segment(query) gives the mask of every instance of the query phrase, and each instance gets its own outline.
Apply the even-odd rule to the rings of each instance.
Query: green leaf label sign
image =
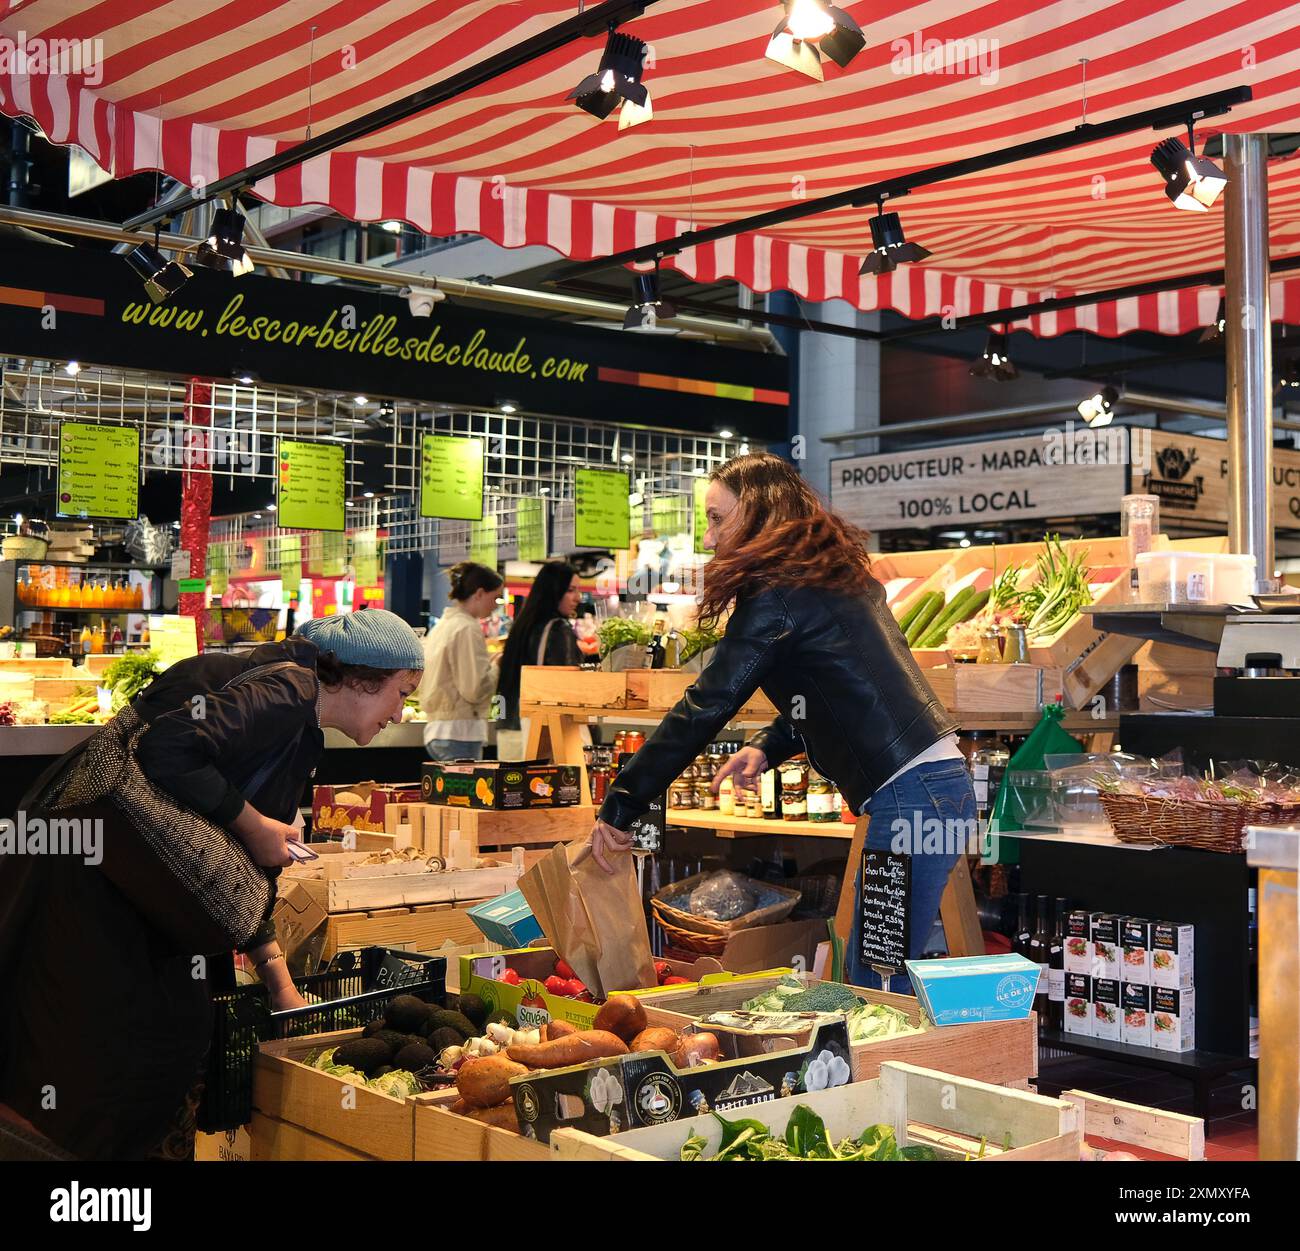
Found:
[[[478,438],[453,436],[425,435],[422,441],[420,501],[420,516],[427,517],[479,521],[483,516],[484,474],[484,443]]]
[[[279,443],[279,491],[278,522],[283,528],[341,532],[345,529],[345,452],[342,446],[335,444],[301,442],[281,439]]]
[[[135,520],[138,515],[138,490],[140,467],[140,431],[130,427],[64,422],[59,425],[59,457],[57,512],[59,516],[124,520]]]
[[[625,550],[630,546],[629,476],[621,471],[578,468],[575,473],[575,542],[578,547],[586,547]]]

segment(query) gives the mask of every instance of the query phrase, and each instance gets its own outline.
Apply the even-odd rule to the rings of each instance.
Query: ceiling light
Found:
[[[750,445],[746,442],[742,442],[739,447],[739,454],[744,455],[748,454],[750,451]]]
[[[629,453],[623,453],[620,457],[621,462],[625,464],[629,464],[633,462],[633,456]]]
[[[177,260],[167,261],[155,245],[142,242],[126,255],[126,261],[143,281],[145,290],[152,302],[159,304],[171,298],[192,276],[192,271]]]
[[[642,40],[611,29],[597,72],[587,76],[566,98],[575,100],[578,106],[599,119],[608,118],[616,106],[620,106],[619,123],[620,130],[648,121],[653,116],[650,95],[641,80],[647,45]]]
[[[917,244],[906,242],[899,215],[893,212],[885,213],[881,204],[877,215],[869,221],[874,248],[864,260],[859,272],[877,274],[893,272],[899,264],[920,261],[932,255],[929,250]]]
[[[1150,161],[1164,179],[1166,195],[1179,209],[1207,212],[1226,186],[1227,179],[1222,170],[1209,158],[1195,155],[1195,142],[1193,128],[1188,124],[1188,145],[1175,138],[1163,139],[1152,151]]]
[[[844,69],[865,45],[865,37],[855,21],[844,10],[820,0],[782,0],[785,13],[767,46],[765,57],[816,80],[824,79],[820,58],[824,54]]]
[[[215,210],[208,237],[197,246],[194,255],[195,262],[208,268],[219,270],[229,270],[237,277],[252,272],[254,266],[245,249],[242,242],[246,221],[244,215],[234,208],[222,207]]]
[[[73,360],[67,362],[64,367],[65,373],[74,377],[80,373],[82,368],[77,361]]]
[[[374,498],[374,493],[370,491],[363,492],[363,498],[370,499]]]
[[[653,328],[659,319],[676,317],[676,307],[660,295],[660,270],[657,262],[654,270],[634,273],[633,277],[636,299],[625,315],[624,329]]]
[[[427,317],[431,316],[434,305],[446,298],[446,294],[438,285],[403,288],[402,293],[407,297],[410,314],[414,317]]]
[[[388,220],[381,223],[381,229],[392,234],[400,234],[403,228],[402,222],[393,220]]]
[[[504,414],[510,415],[517,411],[516,407],[512,404],[508,403],[504,403],[500,405],[500,411]]]
[[[253,515],[254,519],[261,519],[262,515],[260,512],[255,512]]]
[[[361,407],[365,406],[369,402],[367,397],[363,395],[358,395],[354,397],[354,402],[356,406]]]
[[[1077,404],[1078,414],[1092,427],[1100,427],[1110,424],[1114,417],[1113,408],[1118,401],[1118,392],[1112,386],[1104,386],[1100,391]]]
[[[729,429],[723,429],[718,431],[719,437],[724,440],[734,438],[734,432]]]
[[[1018,371],[1009,358],[1007,336],[1004,331],[990,331],[988,335],[982,356],[971,364],[969,371],[971,376],[1002,381],[1018,378]]]
[[[546,486],[539,487],[539,494],[545,495],[550,493],[550,488]]]
[[[963,537],[959,542],[959,547],[964,548],[969,548],[971,545],[971,540],[967,537]]]
[[[1226,327],[1226,297],[1221,297],[1218,306],[1214,319],[1211,324],[1205,327],[1200,336],[1198,342],[1203,344],[1217,341],[1223,338]]]
[[[277,505],[274,503],[269,503],[265,506],[265,510],[268,511],[273,512],[277,510]]]

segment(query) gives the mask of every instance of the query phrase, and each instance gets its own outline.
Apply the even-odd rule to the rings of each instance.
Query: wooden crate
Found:
[[[895,1060],[937,1068],[974,1080],[1007,1086],[1022,1085],[1038,1073],[1037,1028],[1033,1016],[1023,1020],[973,1023],[966,1025],[930,1028],[921,1033],[856,1044],[851,1047],[851,1065],[854,1082],[875,1077],[884,1062]],[[646,1002],[648,1023],[679,1029],[710,1013],[739,1009],[745,1001],[774,986],[780,978],[765,979],[755,978],[740,984],[709,985],[676,992],[665,989]],[[864,1002],[885,1004],[905,1012],[914,1026],[923,1020],[917,998],[857,987],[849,987]]]
[[[1163,712],[1208,709],[1213,707],[1213,690],[1217,656],[1216,652],[1169,644],[1147,643],[1142,645],[1134,658],[1139,667],[1138,680],[1140,708],[1142,712]]]
[[[543,1161],[551,1158],[548,1147],[508,1129],[492,1126],[450,1111],[459,1094],[454,1090],[426,1093],[414,1097],[414,1159],[422,1161]]]
[[[1034,665],[1001,665],[963,663],[923,669],[923,676],[945,708],[956,713],[1019,712],[1037,712],[1044,702],[1053,702],[1062,688],[1062,671],[1058,668],[1045,668]]]
[[[873,553],[871,557],[872,574],[886,588],[888,605],[895,618],[901,617],[918,597],[930,589],[942,589],[942,573],[960,553],[962,549],[948,548],[915,552]],[[904,579],[906,584],[897,587],[891,597],[889,593],[889,583]]]
[[[722,1113],[725,1118],[748,1117],[768,1125],[775,1134],[782,1134],[796,1106],[807,1105],[822,1117],[832,1141],[858,1136],[869,1125],[881,1123],[893,1126],[899,1145],[930,1144],[945,1159],[1000,1160],[1078,1160],[1081,1141],[1081,1115],[1073,1104],[892,1060],[881,1066],[879,1077],[837,1088],[784,1098]],[[694,1134],[706,1138],[705,1157],[715,1154],[720,1144],[721,1128],[714,1115],[704,1115],[602,1138],[571,1129],[554,1130],[549,1141],[553,1157],[562,1160],[677,1161],[685,1139]]]
[[[467,834],[477,855],[493,854],[507,858],[512,847],[521,846],[527,849],[548,850],[557,843],[571,841],[588,836],[594,824],[596,811],[593,805],[578,805],[570,807],[546,809],[530,809],[520,812],[438,807],[437,822],[443,847],[447,847],[449,835],[455,832]],[[434,818],[426,817],[425,830],[429,829]]]
[[[352,950],[371,945],[383,945],[431,954],[438,953],[447,943],[481,949],[486,941],[468,911],[475,900],[461,905],[443,903],[330,915],[327,921],[322,960],[328,960],[341,950]]]
[[[1205,1158],[1205,1129],[1203,1119],[1118,1101],[1076,1089],[1061,1092],[1060,1099],[1079,1108],[1083,1137],[1087,1139],[1103,1139],[1129,1145],[1191,1161],[1199,1161]]]
[[[420,905],[445,904],[494,898],[515,888],[519,874],[511,865],[504,865],[442,873],[411,873],[408,865],[361,866],[347,861],[364,858],[361,852],[331,857],[324,861],[323,878],[305,878],[298,875],[285,875],[285,880],[300,882],[328,913],[367,912],[383,909],[404,909]],[[343,876],[350,870],[358,876]]]
[[[574,706],[588,708],[624,709],[645,706],[645,671],[634,670],[616,673],[582,670],[575,666],[524,666],[521,671],[520,688],[520,705]]]
[[[409,1160],[413,1158],[413,1103],[395,1099],[364,1086],[357,1086],[300,1062],[313,1050],[337,1045],[361,1035],[357,1029],[260,1044],[254,1058],[252,1099],[254,1159],[356,1159]],[[309,1154],[267,1154],[271,1152],[300,1152]]]
[[[14,676],[26,678],[72,678],[76,676],[72,658],[0,659],[0,676],[5,677]]]

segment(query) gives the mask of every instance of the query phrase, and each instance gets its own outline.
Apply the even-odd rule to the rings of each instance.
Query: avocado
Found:
[[[430,1005],[412,995],[403,994],[395,997],[388,1005],[385,1016],[389,1029],[402,1033],[415,1034],[430,1012]]]
[[[392,1054],[387,1044],[376,1037],[355,1039],[341,1045],[335,1051],[333,1061],[335,1065],[355,1068],[369,1076],[378,1068],[391,1062]]]
[[[367,1024],[364,1029],[362,1035],[363,1038],[368,1038],[387,1028],[386,1022],[383,1017],[378,1017]]]
[[[476,994],[470,993],[460,995],[455,1006],[457,1010],[474,1024],[476,1032],[480,1032],[486,1025],[488,1014],[488,1007],[482,998]]]
[[[460,1012],[435,1008],[430,1011],[431,1028],[430,1033],[437,1029],[450,1028],[461,1034],[461,1041],[475,1036],[480,1032],[471,1020]]]
[[[395,1056],[398,1051],[412,1043],[422,1041],[415,1036],[390,1029],[383,1029],[372,1036],[381,1041],[388,1047],[390,1056]]]
[[[429,1048],[437,1054],[441,1054],[444,1049],[455,1046],[461,1046],[465,1040],[460,1036],[458,1032],[448,1027],[443,1027],[433,1030],[428,1041]]]
[[[423,1042],[416,1042],[405,1047],[394,1057],[394,1067],[414,1073],[418,1072],[437,1063],[437,1053]]]
[[[384,1064],[377,1069],[370,1076],[375,1077],[379,1077],[395,1070],[395,1066],[390,1064]]]

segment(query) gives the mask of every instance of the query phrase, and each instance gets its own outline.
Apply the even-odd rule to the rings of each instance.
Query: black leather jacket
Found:
[[[885,602],[881,585],[872,580],[860,594],[847,596],[812,587],[769,587],[740,600],[709,663],[610,788],[600,810],[600,819],[625,830],[713,739],[760,687],[781,714],[750,741],[763,751],[771,768],[805,750],[813,767],[836,782],[855,813],[877,788],[915,756],[957,728],[925,682]]]

